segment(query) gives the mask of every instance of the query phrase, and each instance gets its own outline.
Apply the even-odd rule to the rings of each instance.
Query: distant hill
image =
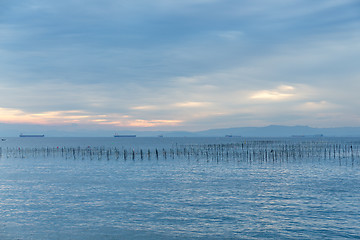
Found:
[[[204,131],[191,132],[183,131],[154,131],[134,132],[139,136],[156,136],[161,135],[165,137],[223,137],[227,135],[235,136],[252,137],[274,137],[309,136],[318,136],[320,135],[332,137],[332,136],[339,137],[360,137],[360,127],[353,127],[331,128],[314,128],[307,126],[289,126],[271,125],[264,127],[244,127],[234,128],[212,129]]]
[[[288,137],[296,135],[299,136],[312,136],[317,135],[343,137],[360,137],[360,127],[321,128],[314,128],[307,126],[289,126],[272,125],[264,127],[243,127],[233,128],[211,129],[203,131],[124,131],[116,131],[119,134],[134,134],[140,137],[155,137],[159,136],[168,137],[223,137],[227,135],[249,137]],[[65,128],[61,127],[34,125],[4,124],[0,124],[0,137],[17,137],[20,133],[29,134],[45,134],[46,137],[112,137],[115,131],[94,130],[82,129],[83,128],[69,127]]]
[[[204,136],[220,136],[231,135],[249,137],[278,137],[301,136],[312,136],[316,135],[333,136],[338,136],[349,137],[360,136],[360,127],[353,127],[331,128],[314,128],[306,126],[287,126],[272,125],[264,127],[247,127],[233,128],[217,129],[213,129],[205,131],[198,132],[199,135]]]

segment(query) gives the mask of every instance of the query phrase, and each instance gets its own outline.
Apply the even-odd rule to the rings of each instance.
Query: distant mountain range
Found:
[[[272,125],[264,127],[244,127],[234,128],[212,129],[204,131],[194,132],[164,132],[160,133],[164,136],[175,137],[180,136],[199,137],[203,137],[207,136],[212,137],[234,136],[251,137],[289,137],[293,136],[302,137],[325,136],[348,137],[360,137],[360,127],[352,127],[330,128],[314,128],[306,126],[287,126]]]
[[[272,125],[264,127],[245,127],[231,128],[213,129],[202,131],[197,131],[193,132],[187,131],[115,131],[119,134],[134,134],[140,137],[155,137],[159,136],[168,137],[218,137],[231,136],[254,137],[285,137],[298,136],[309,137],[322,135],[326,137],[360,137],[360,127],[349,127],[327,128],[314,128],[307,126],[289,126]],[[20,133],[43,134],[47,137],[112,137],[115,132],[113,131],[76,129],[76,130],[71,131],[71,129],[63,130],[59,129],[55,130],[49,126],[46,127],[37,125],[38,126],[16,126],[12,125],[10,129],[8,124],[0,124],[0,136],[7,137],[17,137]]]
[[[321,135],[326,136],[360,136],[360,127],[352,127],[330,128],[314,128],[306,126],[287,126],[271,125],[264,127],[243,127],[237,128],[215,129],[199,132],[197,133],[201,135],[214,136],[223,136],[228,135],[250,137],[278,137],[301,136],[317,136]]]

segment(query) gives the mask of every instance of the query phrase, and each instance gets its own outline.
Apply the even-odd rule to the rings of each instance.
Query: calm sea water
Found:
[[[206,159],[202,157],[189,156],[160,158],[126,159],[89,158],[87,155],[81,158],[65,158],[58,155],[14,155],[9,149],[25,148],[32,149],[66,147],[117,147],[123,149],[150,149],[202,144],[219,144],[244,142],[244,139],[218,138],[128,138],[124,139],[110,138],[9,138],[6,142],[1,142],[2,154],[0,161],[0,239],[6,240],[21,239],[360,239],[360,162],[358,158],[301,159],[287,162],[281,161],[239,161],[236,157],[216,159]],[[333,139],[334,142],[349,141],[345,139]],[[359,143],[359,139],[352,139],[355,143]]]

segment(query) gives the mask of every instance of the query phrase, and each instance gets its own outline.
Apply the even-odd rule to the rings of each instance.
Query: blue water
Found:
[[[16,157],[6,153],[6,148],[30,147],[113,146],[139,149],[175,146],[187,144],[199,144],[237,142],[237,139],[215,138],[144,138],[125,139],[101,138],[52,138],[30,139],[11,138],[2,143],[2,156],[0,160],[0,239],[182,239],[360,239],[360,165],[358,159],[311,159],[286,162],[248,162],[238,161],[234,158],[217,160],[189,157],[116,160],[79,158],[74,159],[55,157]]]

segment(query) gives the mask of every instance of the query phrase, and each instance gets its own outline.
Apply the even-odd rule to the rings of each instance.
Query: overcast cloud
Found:
[[[293,125],[308,125],[314,127],[360,126],[360,103],[359,99],[360,81],[360,2],[356,0],[290,0],[181,0],[138,0],[130,1],[108,0],[99,1],[91,0],[30,0],[18,1],[6,0],[0,2],[0,123],[39,124],[58,126],[76,124],[101,129],[126,129],[201,130],[213,128],[252,126],[263,126],[272,124]]]

